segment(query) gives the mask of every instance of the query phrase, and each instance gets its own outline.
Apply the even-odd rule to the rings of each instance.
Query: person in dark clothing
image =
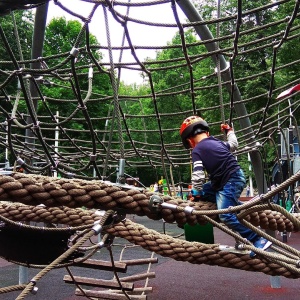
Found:
[[[221,124],[221,130],[226,133],[227,141],[225,142],[215,138],[209,135],[209,127],[206,121],[198,116],[192,116],[185,119],[180,128],[180,133],[184,147],[188,149],[192,148],[192,156],[193,168],[191,180],[193,187],[191,192],[195,200],[207,201],[216,203],[218,209],[227,209],[228,207],[240,205],[239,198],[246,184],[245,176],[232,152],[236,150],[238,146],[238,142],[233,129],[227,124]],[[265,250],[270,247],[272,243],[266,239],[259,236],[250,229],[239,222],[235,213],[224,213],[219,215],[220,220],[231,229],[239,233],[242,237],[247,239],[256,247]],[[209,181],[205,182],[205,171],[209,176]],[[249,255],[253,257],[257,254],[252,250]]]
[[[250,187],[248,184],[246,187],[246,197],[250,197]]]

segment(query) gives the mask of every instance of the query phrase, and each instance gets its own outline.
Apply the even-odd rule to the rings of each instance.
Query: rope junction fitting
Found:
[[[153,251],[161,255],[171,257],[177,260],[186,260],[193,263],[217,264],[228,267],[239,268],[241,259],[244,265],[241,269],[263,272],[267,274],[275,274],[292,278],[298,278],[299,252],[288,248],[284,251],[292,251],[291,257],[287,260],[283,254],[278,255],[257,251],[262,258],[251,259],[244,252],[255,249],[251,244],[236,247],[229,253],[228,248],[218,245],[206,245],[199,243],[192,243],[172,238],[147,229],[126,219],[125,213],[145,215],[154,220],[162,219],[167,222],[176,222],[180,227],[184,224],[204,224],[209,220],[215,226],[221,226],[218,221],[218,214],[226,210],[217,211],[215,205],[206,203],[185,201],[160,194],[151,193],[145,190],[129,189],[122,189],[120,185],[109,184],[101,181],[87,181],[76,179],[62,179],[16,173],[12,173],[10,176],[0,175],[0,215],[3,222],[13,220],[17,222],[30,220],[80,226],[86,226],[86,230],[90,227],[94,235],[104,232],[114,236],[119,236],[148,250]],[[272,204],[261,204],[262,200],[268,199],[268,193],[255,198],[251,201],[238,207],[229,208],[231,212],[236,212],[254,225],[265,229],[280,230],[293,230],[299,228],[299,214],[292,215],[294,223],[287,218],[291,214],[281,211],[282,207]],[[113,209],[116,213],[110,214],[105,227],[101,226],[102,216],[95,209],[108,210]],[[226,262],[226,255],[239,261],[238,265]],[[261,269],[256,266],[248,267],[257,259],[258,264],[264,264]],[[25,204],[4,202],[2,201],[14,201],[15,197]],[[89,202],[90,210],[84,210],[80,207]],[[273,266],[275,261],[280,263],[275,267],[268,266],[268,260]],[[208,257],[204,257],[202,251],[210,253]],[[270,207],[277,210],[261,210]],[[216,255],[216,263],[212,258]],[[130,231],[134,232],[133,237]],[[176,248],[176,255],[173,253]]]

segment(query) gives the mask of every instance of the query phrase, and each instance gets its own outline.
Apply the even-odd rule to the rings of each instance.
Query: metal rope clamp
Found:
[[[114,224],[125,221],[126,219],[126,213],[122,211],[116,211],[112,217],[112,223],[108,225],[110,225]]]
[[[104,248],[102,247],[110,248],[113,244],[115,237],[116,236],[114,236],[110,234],[109,234],[105,240],[103,242],[103,238],[99,244],[99,247],[101,247]]]
[[[34,286],[31,291],[32,294],[35,295],[36,295],[38,291],[38,287]]]
[[[149,205],[148,205],[150,210],[153,212],[157,212],[157,213],[161,211],[161,204],[163,203],[163,199],[157,195],[152,195],[149,200]]]

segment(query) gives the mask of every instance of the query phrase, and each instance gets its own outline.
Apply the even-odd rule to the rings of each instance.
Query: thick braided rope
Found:
[[[16,285],[0,288],[0,295],[5,293],[9,293],[11,292],[23,290],[26,286],[25,284],[21,285]]]
[[[148,197],[146,194],[134,189],[124,191],[120,188],[106,183],[102,181],[88,181],[72,179],[64,179],[42,176],[29,175],[18,173],[14,173],[10,176],[0,175],[0,201],[16,201],[32,205],[43,204],[47,206],[57,206],[80,207],[84,206],[88,208],[100,208],[105,210],[119,208],[130,210],[132,213],[145,215],[150,212],[148,205]]]
[[[91,225],[102,218],[96,211],[92,210],[87,210],[79,208],[72,209],[67,207],[52,207],[34,206],[26,205],[19,203],[0,202],[0,216],[8,219],[14,221],[26,221],[39,222],[68,225],[73,227],[85,225]]]
[[[81,208],[55,207],[34,206],[18,203],[0,202],[0,216],[13,221],[24,221],[41,222],[68,225],[74,227],[74,226],[91,225],[96,221],[100,220],[101,216],[93,209],[86,210]],[[259,226],[263,229],[266,229],[283,232],[283,231],[292,232],[295,230],[292,222],[282,214],[276,211],[266,210],[261,211],[249,214],[244,219],[255,226]],[[300,221],[300,213],[296,213],[292,215]],[[168,214],[173,212],[167,209],[167,213],[163,213],[163,215],[168,216]],[[188,216],[186,220],[190,220]],[[164,216],[164,220],[167,221]]]
[[[60,179],[51,177],[14,173],[10,176],[0,175],[0,201],[15,201],[34,206],[42,204],[53,208],[53,214],[55,210],[59,218],[61,213],[60,210],[62,206],[74,208],[83,206],[88,208],[92,208],[106,210],[112,209],[143,216],[144,214],[151,219],[156,220],[163,218],[166,222],[171,223],[176,222],[178,226],[182,226],[187,223],[193,225],[197,223],[202,224],[206,221],[196,213],[202,211],[209,213],[215,211],[216,215],[210,215],[211,218],[216,220],[218,212],[214,203],[204,202],[189,202],[181,199],[168,196],[160,195],[164,201],[179,206],[178,212],[170,209],[163,209],[157,213],[152,211],[149,207],[149,200],[153,193],[134,189],[128,189],[124,190],[117,186],[100,181],[88,181],[72,179]],[[292,231],[297,230],[291,221],[285,216],[279,213],[269,210],[261,212],[253,212],[246,216],[245,220],[256,226],[260,225],[263,229],[267,229],[282,231]],[[188,205],[195,210],[196,214],[187,215],[184,210]],[[35,217],[25,210],[23,213],[30,219]],[[72,218],[76,220],[76,214],[67,218]],[[63,224],[70,220],[62,220]],[[299,219],[299,214],[294,216]],[[33,210],[39,211],[39,207]],[[58,223],[55,219],[52,223]],[[45,211],[45,215],[50,213]]]
[[[121,237],[150,251],[152,251],[160,255],[171,258],[178,261],[184,261],[195,264],[217,265],[223,267],[232,268],[249,271],[258,272],[262,272],[269,275],[275,276],[279,275],[289,278],[300,278],[300,272],[294,273],[287,269],[275,263],[269,263],[266,259],[250,258],[249,254],[241,255],[220,250],[219,244],[204,244],[196,242],[190,242],[170,237],[149,229],[139,224],[134,223],[129,220],[126,220],[106,229],[106,232],[115,236]]]
[[[176,221],[181,227],[186,223],[192,224],[201,223],[201,217],[191,216],[187,218],[185,212],[173,212],[167,209],[160,213],[152,212],[149,206],[149,200],[153,193],[134,189],[130,189],[122,190],[120,187],[100,181],[87,181],[75,179],[60,179],[51,177],[14,173],[10,176],[0,175],[0,201],[17,201],[25,204],[32,205],[43,204],[47,206],[56,206],[54,207],[67,206],[72,208],[85,206],[83,207],[107,210],[111,209],[125,211],[132,214],[141,215],[145,215],[151,219],[155,220],[163,218],[168,222],[172,223]],[[189,204],[198,210],[210,210],[215,207],[215,204],[202,202],[196,204]],[[162,199],[183,207],[190,205],[186,202],[178,198],[175,200],[168,196],[161,195]]]
[[[153,251],[160,255],[197,264],[209,264],[252,271],[257,271],[272,275],[281,275],[290,278],[298,278],[298,272],[296,274],[289,269],[278,265],[274,266],[265,260],[255,259],[249,259],[249,255],[238,255],[230,253],[225,253],[219,250],[218,244],[209,245],[198,243],[192,243],[173,238],[167,235],[163,235],[153,230],[149,230],[143,226],[126,220],[126,222],[112,225],[107,229],[105,229],[107,233],[127,239],[129,242],[137,244],[148,250]],[[67,217],[79,215],[75,223],[79,226],[79,220],[91,224],[100,218],[95,212],[89,210],[64,208],[57,214],[57,208],[52,208],[42,207],[38,208],[16,203],[0,203],[0,214],[6,218],[11,219],[17,218],[18,221],[28,220],[26,214],[35,209],[36,216],[34,220],[44,222],[42,216],[46,216],[49,223],[53,220],[60,221],[69,221],[73,222],[74,218]],[[31,218],[35,213],[30,213]],[[50,217],[52,212],[54,212],[52,218]],[[42,210],[42,215],[38,212]],[[61,219],[57,218],[59,214]]]

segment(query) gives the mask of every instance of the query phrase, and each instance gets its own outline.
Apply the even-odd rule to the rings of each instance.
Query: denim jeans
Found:
[[[217,191],[213,190],[210,182],[204,183],[202,192],[204,196],[200,197],[205,201],[216,203],[218,209],[226,209],[231,206],[236,206],[242,203],[238,200],[245,186],[246,182],[244,175],[241,169],[231,175],[231,176],[225,185],[221,190]],[[251,230],[247,227],[240,223],[236,216],[236,213],[227,213],[219,215],[220,220],[225,224],[231,229],[238,233],[244,238],[252,242],[258,238],[258,235]]]

